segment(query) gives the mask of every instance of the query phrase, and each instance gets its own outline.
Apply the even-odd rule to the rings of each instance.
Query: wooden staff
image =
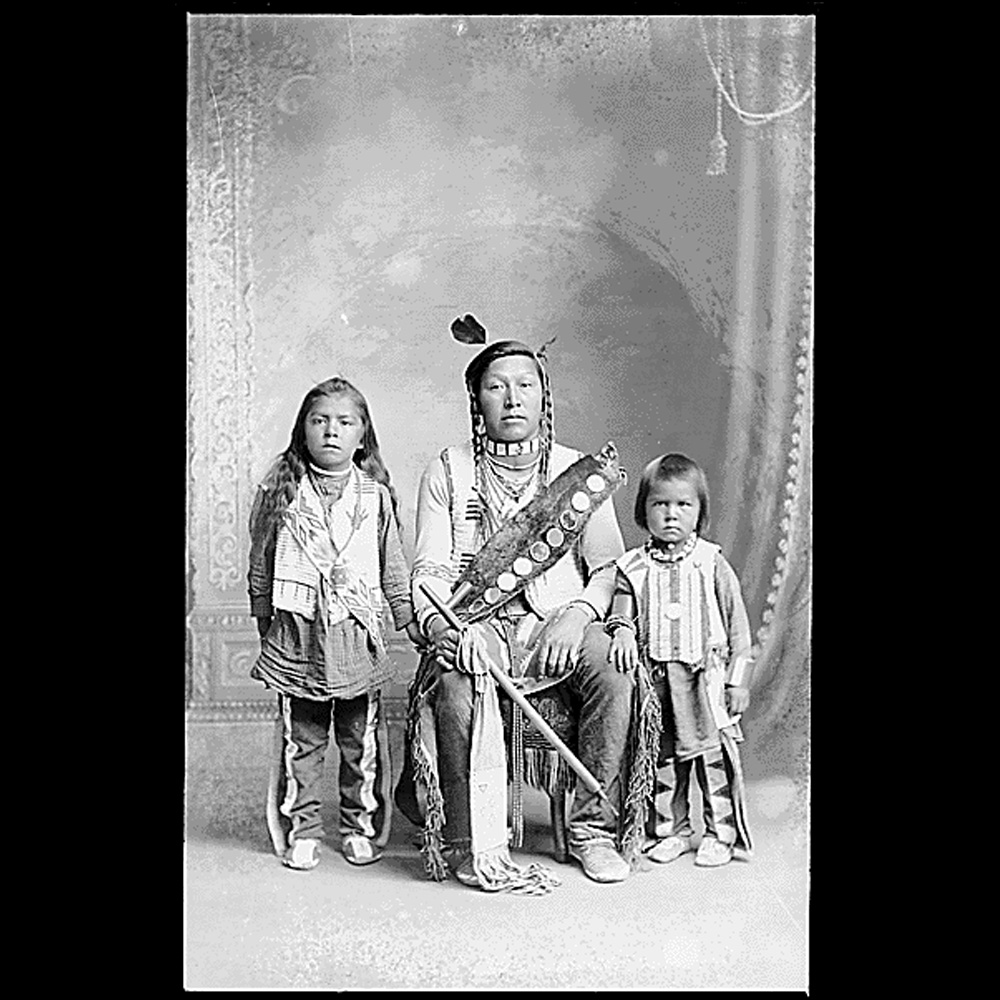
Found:
[[[517,705],[541,734],[554,748],[581,780],[585,786],[607,804],[618,819],[618,813],[598,781],[555,732],[504,672],[487,657],[486,662],[490,673],[498,684]],[[453,629],[461,633],[466,627],[456,616],[453,611],[421,582],[420,589]]]

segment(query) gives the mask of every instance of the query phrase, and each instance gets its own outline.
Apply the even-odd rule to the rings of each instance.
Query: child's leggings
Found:
[[[321,702],[284,695],[279,696],[282,733],[283,781],[279,783],[278,811],[290,824],[288,843],[307,838],[322,839],[324,835],[321,814],[324,762],[329,743],[331,722],[340,757],[339,778],[339,831],[341,835],[360,834],[370,838],[378,846],[384,846],[388,839],[391,819],[390,789],[391,781],[388,734],[380,695],[378,691],[352,698]]]
[[[691,837],[693,833],[690,817],[689,799],[691,770],[693,766],[702,793],[705,834],[731,845],[736,844],[737,836],[731,785],[732,779],[721,747],[685,761],[667,764],[657,769],[653,806],[647,821],[647,833],[658,841],[671,836]]]

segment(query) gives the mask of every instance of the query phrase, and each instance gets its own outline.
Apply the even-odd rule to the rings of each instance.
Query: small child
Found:
[[[635,520],[650,536],[645,545],[629,551],[618,560],[616,592],[605,630],[612,636],[609,658],[619,670],[635,669],[643,657],[662,707],[663,728],[653,802],[647,821],[647,857],[656,862],[669,863],[693,848],[688,796],[692,764],[703,796],[705,831],[695,858],[695,865],[714,867],[730,862],[735,847],[747,857],[751,851],[737,743],[743,740],[738,718],[749,704],[751,634],[738,578],[718,546],[700,537],[710,521],[707,480],[700,466],[682,454],[667,454],[646,465],[636,497]]]
[[[315,867],[322,834],[320,788],[332,722],[340,757],[339,781],[341,850],[347,861],[361,866],[378,860],[388,839],[391,818],[389,746],[380,689],[392,676],[382,631],[383,594],[397,630],[405,629],[412,642],[421,643],[410,598],[409,574],[400,542],[396,501],[364,396],[345,379],[331,378],[310,389],[299,408],[288,448],[274,461],[257,494],[250,518],[251,549],[248,581],[252,615],[257,619],[262,648],[250,675],[279,694],[281,758],[269,788],[268,823],[272,839],[286,866],[304,871]]]

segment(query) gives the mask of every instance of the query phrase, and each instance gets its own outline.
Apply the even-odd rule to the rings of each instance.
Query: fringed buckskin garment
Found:
[[[447,877],[446,854],[459,858],[470,853],[480,887],[490,891],[545,892],[555,882],[537,866],[521,868],[510,861],[507,845],[507,782],[514,778],[515,845],[519,845],[519,781],[547,791],[574,787],[575,776],[555,750],[517,747],[508,767],[493,680],[479,663],[486,656],[512,676],[538,677],[537,653],[544,634],[573,601],[585,601],[601,619],[610,605],[615,579],[614,562],[625,550],[611,502],[597,508],[573,549],[495,614],[464,632],[458,670],[445,670],[426,654],[411,685],[407,723],[408,768],[401,777],[397,800],[413,777],[425,792],[423,850],[428,875],[439,880]],[[641,845],[645,803],[651,793],[658,739],[659,706],[646,680],[617,672],[605,657],[592,656],[592,636],[603,634],[598,624],[587,629],[577,666],[566,677],[543,680],[535,690],[560,684],[572,698],[579,713],[578,757],[599,781],[622,816],[622,827],[599,797],[579,784],[568,822],[571,844],[602,840],[635,858]],[[423,583],[445,602],[466,561],[485,544],[491,528],[531,502],[538,487],[533,487],[498,510],[486,509],[499,501],[495,491],[476,492],[473,453],[469,445],[445,449],[425,470],[418,497],[416,556],[412,575],[415,612],[422,627],[435,609],[418,589]],[[554,477],[580,458],[580,453],[554,443],[551,458]]]
[[[398,630],[413,620],[407,569],[387,488],[354,466],[341,495],[333,501],[318,489],[311,475],[304,476],[279,528],[266,538],[253,531],[264,501],[259,493],[251,517],[252,546],[248,578],[252,615],[272,620],[250,675],[280,695],[273,763],[268,795],[268,825],[275,851],[280,854],[296,839],[322,839],[320,787],[331,728],[340,751],[340,833],[367,836],[378,848],[387,843],[391,819],[391,774],[388,737],[381,690],[392,674],[381,623],[385,602]]]
[[[690,776],[693,763],[703,795],[706,833],[750,856],[752,845],[746,820],[745,793],[737,744],[744,741],[738,717],[729,716],[725,696],[726,684],[749,684],[751,636],[738,578],[718,546],[693,535],[687,552],[673,559],[659,557],[661,549],[652,544],[631,550],[619,559],[614,611],[637,619],[639,648],[662,708],[663,721],[655,789],[647,832],[656,841],[672,836],[692,836],[688,802]]]

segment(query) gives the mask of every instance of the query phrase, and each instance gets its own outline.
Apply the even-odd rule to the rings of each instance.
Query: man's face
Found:
[[[507,443],[525,441],[535,436],[538,431],[542,406],[542,385],[537,365],[532,358],[522,355],[497,358],[487,368],[481,380],[478,396],[478,404],[483,415],[488,436],[493,440]]]

